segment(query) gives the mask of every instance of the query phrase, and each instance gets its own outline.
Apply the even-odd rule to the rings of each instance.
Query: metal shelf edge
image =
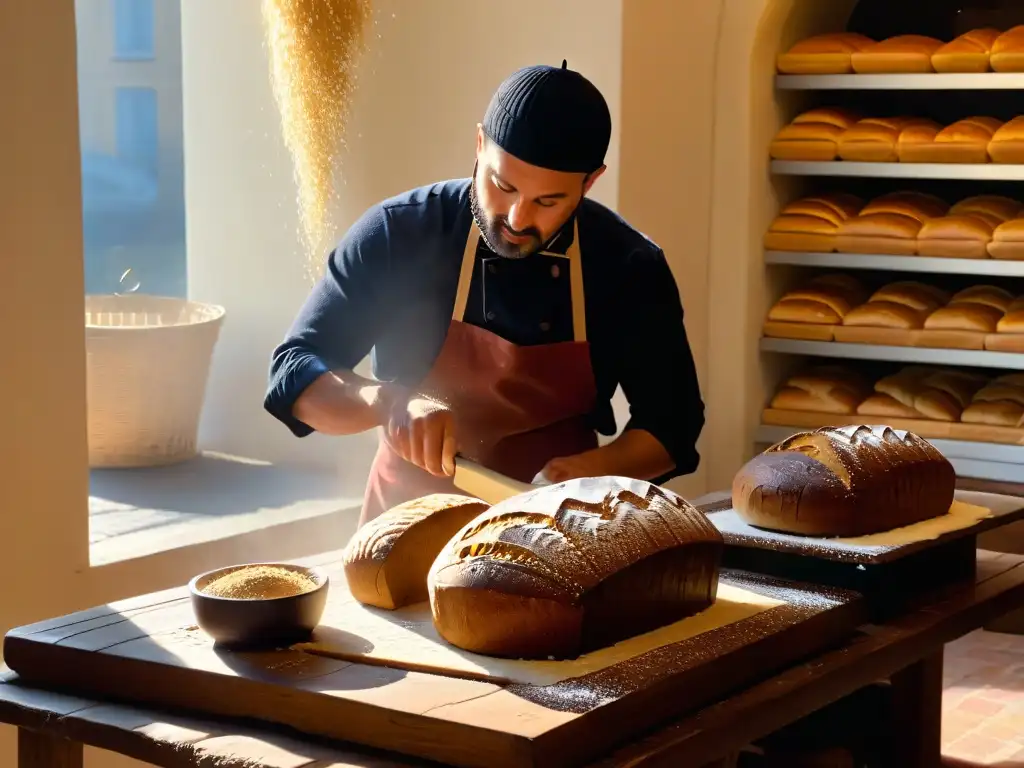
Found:
[[[843,268],[850,269],[875,270],[1016,277],[1024,277],[1024,261],[1015,261],[988,259],[964,259],[870,254],[811,252],[765,251],[765,264]]]
[[[1024,354],[970,350],[909,347],[769,338],[760,339],[760,349],[765,352],[804,355],[831,358],[853,359],[1005,369],[1012,370],[1024,370]]]
[[[776,75],[776,87],[781,90],[1013,90],[1024,89],[1024,73],[984,73],[877,74],[811,75]]]
[[[951,180],[1019,181],[1024,180],[1024,164],[1012,164],[900,163],[879,163],[836,161],[795,161],[771,160],[771,172],[776,175],[922,179]]]

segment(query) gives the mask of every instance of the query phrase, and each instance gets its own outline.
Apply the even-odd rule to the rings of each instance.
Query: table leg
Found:
[[[943,649],[936,652],[903,669],[891,678],[892,765],[902,768],[937,768],[941,763],[941,737]]]
[[[18,728],[18,768],[83,768],[83,744],[74,742],[24,728]]]

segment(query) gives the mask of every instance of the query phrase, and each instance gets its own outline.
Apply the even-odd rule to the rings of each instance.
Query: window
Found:
[[[114,55],[116,59],[142,60],[154,58],[155,27],[154,14],[154,0],[113,0],[114,16]],[[175,0],[161,0],[171,5]]]
[[[157,92],[154,88],[118,87],[115,91],[115,154],[119,160],[146,172],[155,184],[157,174],[159,137]]]

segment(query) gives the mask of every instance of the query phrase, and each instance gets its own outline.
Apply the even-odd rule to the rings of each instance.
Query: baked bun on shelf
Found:
[[[900,35],[880,41],[853,53],[851,57],[851,63],[855,73],[866,74],[926,73],[934,72],[932,56],[944,45],[942,41],[930,37],[918,35]]]
[[[343,553],[343,566],[351,594],[360,603],[390,610],[427,600],[427,574],[434,559],[451,537],[467,523],[488,508],[488,504],[476,498],[454,494],[433,494],[396,506],[360,527],[349,541]]]
[[[859,416],[877,418],[898,418],[956,422],[976,391],[985,384],[985,379],[963,371],[935,369],[912,366],[879,380],[874,385],[875,393],[861,403],[857,410]]]
[[[777,56],[777,70],[783,74],[848,74],[853,72],[851,54],[873,44],[873,40],[857,33],[841,32],[816,35],[797,42],[788,51]]]
[[[843,320],[843,326],[879,328],[902,330],[913,330],[923,328],[925,319],[948,301],[948,294],[936,287],[914,281],[900,281],[885,285],[874,293],[867,302],[848,312]]]
[[[605,477],[581,479],[540,488],[500,502],[457,533],[435,560],[428,578],[431,607],[436,630],[447,642],[466,651],[500,657],[535,659],[572,657],[669,624],[708,608],[716,598],[720,560],[724,545],[721,535],[704,514],[671,492],[645,482],[623,478]]]
[[[950,207],[935,195],[907,191],[887,194],[879,197],[866,204],[857,216],[850,217],[838,226],[835,239],[837,251],[845,253],[916,255],[918,248],[918,235],[924,223],[929,219],[945,215]]]
[[[964,331],[976,334],[986,334],[995,332],[999,321],[1012,301],[1012,295],[1002,289],[992,286],[973,286],[954,295],[948,304],[929,315],[925,320],[924,329],[930,331]],[[984,349],[984,339],[979,339],[977,349]],[[948,344],[941,344],[937,346],[948,346]],[[936,344],[925,344],[930,347]]]
[[[970,404],[961,415],[961,423],[1008,427],[1024,427],[1024,383],[1019,380],[997,378],[976,393]]]
[[[815,367],[788,378],[772,399],[770,405],[771,409],[849,415],[854,414],[858,405],[870,394],[870,388],[860,375],[854,370],[840,366],[821,366]]]
[[[1019,213],[1022,207],[1020,203],[1005,197],[990,195],[982,195],[965,199],[953,206],[948,216],[929,219],[922,226],[918,234],[918,255],[929,257],[983,259],[989,257],[988,245],[992,242],[995,230],[998,226]]]
[[[994,71],[1006,73],[1024,72],[1024,24],[1013,28],[1003,33],[993,44],[990,60],[991,67]]]
[[[1002,32],[993,28],[981,28],[964,33],[935,51],[931,58],[934,71],[941,73],[984,73],[990,71],[990,58],[993,46]]]
[[[903,133],[899,146],[900,163],[921,163],[984,164],[989,162],[988,147],[997,131],[1003,126],[1002,121],[991,117],[977,116],[960,120],[938,131],[932,127],[920,125],[910,127]]]
[[[849,312],[866,298],[866,292],[857,280],[849,276],[836,274],[816,277],[785,293],[782,297],[769,311],[767,320],[771,322],[820,324],[835,325],[842,323],[844,318]]]
[[[735,475],[732,486],[733,509],[749,524],[771,530],[814,536],[862,536],[905,526],[947,514],[954,500],[955,472],[949,461],[925,440],[912,433],[883,426],[854,425],[842,427],[828,427],[795,435],[754,457]]]
[[[857,213],[863,206],[863,201],[853,195],[836,193],[805,198],[787,204],[773,222],[764,239],[764,245],[767,250],[817,252],[830,252],[835,250],[835,233],[840,223]]]
[[[866,118],[859,121],[841,134],[838,140],[838,155],[843,161],[864,162],[899,162],[898,147],[905,133],[912,127],[932,129],[937,133],[942,127],[931,119],[901,116],[901,117]]]
[[[846,109],[825,107],[811,110],[799,115],[777,133],[770,146],[770,155],[773,159],[796,161],[834,161],[838,155],[838,141],[843,132],[855,123],[860,117],[854,113]]]
[[[992,239],[987,248],[989,254],[993,259],[1012,260],[1024,260],[1024,218],[1016,218],[1000,225],[994,230]]]
[[[1001,126],[993,136],[988,146],[988,153],[993,162],[1001,164],[1024,164],[1024,116],[1018,116]]]

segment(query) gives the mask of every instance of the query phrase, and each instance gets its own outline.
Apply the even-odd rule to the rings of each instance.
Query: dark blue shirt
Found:
[[[352,369],[372,351],[374,378],[414,387],[427,375],[443,344],[452,316],[462,258],[472,220],[468,178],[414,189],[371,207],[350,229],[329,256],[326,272],[314,287],[283,343],[273,351],[265,408],[301,438],[313,430],[292,416],[292,405],[307,386],[329,369]],[[619,384],[630,405],[630,419],[625,429],[646,429],[662,443],[677,465],[668,477],[694,472],[700,460],[695,445],[704,424],[704,410],[676,283],[661,249],[609,209],[586,198],[577,213],[584,284],[587,335],[598,396],[590,421],[595,431],[610,436],[617,430],[610,400]],[[488,330],[520,346],[573,340],[569,272],[562,257],[535,255],[515,261],[494,255],[481,237],[464,321]],[[573,237],[572,220],[545,247],[551,252],[564,254]]]

